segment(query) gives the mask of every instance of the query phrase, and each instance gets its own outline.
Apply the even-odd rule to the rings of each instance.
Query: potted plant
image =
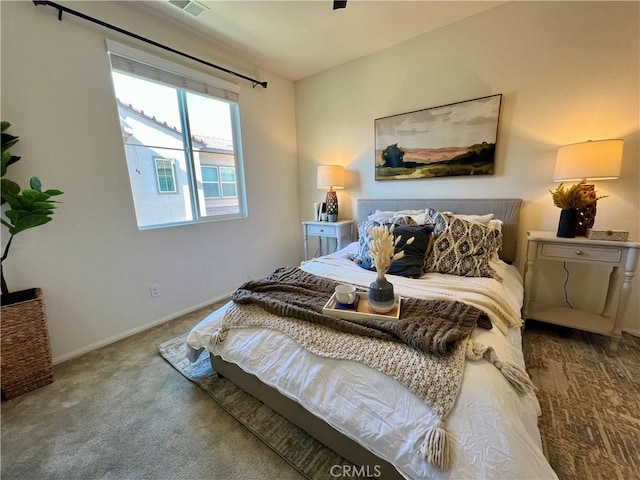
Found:
[[[561,212],[558,226],[557,237],[574,238],[578,219],[579,209],[587,205],[589,201],[583,190],[581,182],[567,187],[561,182],[555,190],[549,190],[552,196],[554,205],[561,209]]]
[[[1,296],[1,386],[3,395],[8,399],[52,382],[53,376],[50,345],[41,288],[33,288],[14,292],[10,292],[5,280],[3,267],[15,236],[24,231],[50,222],[56,206],[51,197],[61,195],[63,191],[52,189],[43,191],[40,180],[36,177],[30,178],[30,188],[23,189],[14,181],[4,178],[9,166],[21,159],[9,151],[19,141],[19,137],[6,133],[11,124],[2,120],[1,125],[2,148],[1,165],[1,202],[3,206],[1,222],[9,234],[0,262]]]

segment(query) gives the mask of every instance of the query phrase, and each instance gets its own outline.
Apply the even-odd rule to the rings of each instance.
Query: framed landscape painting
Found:
[[[402,114],[375,119],[375,180],[386,180],[409,179],[467,175],[489,175],[494,173],[495,152],[500,108],[502,94],[489,96]]]

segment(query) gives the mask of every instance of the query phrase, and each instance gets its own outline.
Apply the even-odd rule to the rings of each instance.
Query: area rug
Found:
[[[271,409],[224,378],[219,378],[210,365],[209,353],[205,351],[195,363],[190,363],[185,354],[186,334],[163,343],[158,346],[159,351],[163,358],[187,378],[204,390],[228,413],[237,420],[304,476],[311,480],[320,480],[328,478],[331,467],[335,465],[351,465],[349,462]]]
[[[527,321],[523,339],[523,349],[528,372],[539,389],[537,395],[543,412],[538,422],[545,454],[560,479],[600,480],[639,479],[640,445],[640,377],[638,371],[640,364],[640,339],[624,333],[620,342],[617,357],[607,357],[608,338],[601,335],[531,321]]]

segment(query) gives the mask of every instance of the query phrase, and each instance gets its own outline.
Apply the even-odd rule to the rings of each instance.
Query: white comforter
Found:
[[[546,479],[557,478],[542,452],[537,423],[539,404],[534,396],[519,396],[496,368],[486,361],[466,362],[463,383],[456,405],[446,421],[453,454],[451,470],[442,472],[429,465],[419,454],[425,428],[437,422],[437,417],[426,404],[395,380],[357,362],[322,358],[306,351],[286,335],[272,330],[256,329],[232,329],[223,343],[215,345],[211,339],[227,309],[226,305],[195,326],[188,336],[188,343],[193,351],[205,348],[259,378],[382,458],[393,464],[405,478]],[[426,298],[452,298],[470,303],[484,310],[497,328],[490,330],[475,329],[472,339],[492,346],[500,358],[524,366],[522,357],[519,313],[522,300],[522,283],[518,270],[501,262],[494,262],[493,266],[503,278],[502,282],[484,278],[462,278],[449,275],[429,274],[417,280],[388,276],[399,295]],[[301,268],[311,273],[360,285],[367,285],[373,281],[376,273],[365,271],[343,257],[355,248],[353,243],[341,252],[304,263]]]

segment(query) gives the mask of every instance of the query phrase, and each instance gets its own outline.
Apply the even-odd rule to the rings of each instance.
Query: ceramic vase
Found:
[[[570,238],[575,237],[578,218],[578,209],[572,208],[574,209],[561,209],[560,216],[557,233],[557,237]]]
[[[384,275],[378,277],[369,287],[368,300],[369,306],[374,312],[383,314],[392,310],[395,305],[395,298],[393,285],[385,279]]]

